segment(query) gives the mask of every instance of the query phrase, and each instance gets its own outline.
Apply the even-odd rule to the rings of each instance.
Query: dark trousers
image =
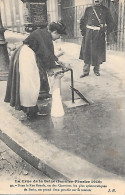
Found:
[[[40,74],[40,81],[41,85],[40,86],[39,99],[46,98],[44,97],[48,96],[50,89],[48,79],[47,74],[48,73],[44,72],[44,79]]]
[[[86,64],[85,62],[83,69],[83,73],[85,74],[89,74],[90,70],[90,64]],[[93,69],[94,72],[97,73],[98,73],[100,69],[100,65],[95,65]]]
[[[45,69],[44,68],[43,62],[42,61],[40,57],[38,55],[36,59],[37,60],[37,64],[39,69],[40,77],[40,86],[39,99],[41,99],[47,96],[48,96],[50,89],[48,79],[47,73]]]

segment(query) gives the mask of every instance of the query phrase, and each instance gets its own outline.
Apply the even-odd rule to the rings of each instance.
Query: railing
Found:
[[[115,28],[114,32],[111,33],[109,37],[107,37],[107,49],[113,50],[124,51],[125,51],[125,4],[125,0],[122,0],[120,4],[117,0],[116,3],[111,3],[111,7],[110,7],[115,23]],[[19,0],[2,0],[2,20],[4,27],[13,31],[24,33],[25,33],[24,23],[23,16],[23,3]],[[82,38],[79,26],[81,17],[82,17],[85,11],[86,7],[90,6],[90,4],[86,4],[88,5],[83,5],[66,7],[62,8],[62,19],[66,25],[68,34],[64,40],[66,41],[73,42],[80,44],[82,40]]]
[[[80,20],[84,13],[86,8],[91,5],[89,4],[85,5],[76,6],[66,7],[62,8],[62,19],[66,25],[67,29],[67,37],[66,35],[65,41],[73,42],[77,43],[81,43],[82,38],[79,26],[80,24]]]
[[[117,29],[113,32],[111,34],[109,40],[107,40],[107,48],[111,50],[124,51],[125,51],[125,0],[123,0],[122,3],[119,3],[118,13],[116,14],[118,14],[118,18]]]
[[[125,51],[125,12],[125,1],[120,4],[113,4],[111,8],[113,9],[111,10],[114,14],[113,17],[115,26],[114,27],[115,30],[107,37],[107,49],[113,50],[124,51]],[[65,23],[66,23],[68,35],[67,36],[64,40],[65,41],[74,42],[80,44],[82,40],[82,38],[79,26],[80,24],[80,20],[83,15],[85,11],[86,7],[91,6],[89,5],[82,5],[78,6],[66,7],[62,9],[62,18]],[[116,10],[114,9],[117,8]]]

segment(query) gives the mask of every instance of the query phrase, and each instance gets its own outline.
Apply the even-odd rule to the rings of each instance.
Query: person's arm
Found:
[[[85,12],[81,19],[80,20],[80,28],[82,36],[85,36],[86,32],[86,27],[88,16],[87,11],[88,13],[88,8],[86,8]]]
[[[64,62],[63,64],[63,62],[59,60],[59,57],[63,55],[64,53],[64,51],[62,55],[59,55],[55,56],[54,54],[54,59],[56,63],[56,66],[60,67],[59,66],[62,68],[65,68],[66,67]]]

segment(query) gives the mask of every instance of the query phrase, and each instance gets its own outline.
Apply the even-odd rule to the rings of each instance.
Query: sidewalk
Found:
[[[73,133],[64,131],[63,118],[55,119],[55,123],[51,121],[50,117],[48,118],[40,118],[35,121],[30,122],[26,120],[22,112],[15,111],[7,104],[2,102],[2,99],[0,102],[1,109],[0,110],[0,138],[12,149],[19,155],[28,162],[36,168],[42,171],[46,174],[51,178],[55,179],[59,178],[60,179],[72,179],[70,180],[76,179],[97,179],[101,178],[106,179],[106,178],[111,179],[123,179],[116,175],[99,168],[83,159],[73,154],[67,150],[66,145],[64,150],[60,149],[60,145],[58,145],[61,139],[65,142],[64,138],[70,134],[71,137]],[[4,96],[6,82],[1,82],[1,87],[0,91],[2,91]],[[39,123],[41,132],[37,132],[35,128],[37,122]],[[34,129],[29,128],[29,123],[33,123]],[[44,138],[45,134],[48,134],[48,139]],[[49,142],[49,139],[54,139],[53,142]],[[55,147],[54,141],[57,142]],[[55,128],[53,128],[53,124],[55,124]],[[48,127],[44,129],[44,125]],[[65,136],[64,133],[68,133]],[[80,145],[82,143],[76,143]],[[67,113],[68,115],[68,110]],[[43,136],[42,134],[43,131]],[[69,140],[70,142],[70,137]],[[75,146],[78,147],[80,146]]]
[[[61,48],[65,51],[65,55],[60,58],[65,62],[70,64],[74,72],[74,84],[76,89],[80,90],[80,92],[84,94],[87,99],[93,102],[90,106],[88,105],[71,109],[69,109],[64,105],[65,116],[61,118],[52,118],[50,115],[44,118],[40,117],[37,119],[32,121],[28,121],[22,111],[20,112],[16,111],[7,104],[3,102],[6,86],[6,82],[2,81],[0,83],[0,89],[1,93],[0,100],[0,138],[11,148],[24,159],[32,165],[42,171],[52,179],[57,179],[57,178],[66,180],[85,179],[98,179],[119,181],[124,182],[125,178],[125,159],[124,155],[125,147],[124,140],[125,134],[124,130],[125,102],[124,104],[125,91],[124,87],[125,81],[125,71],[124,60],[122,56],[119,57],[109,52],[107,56],[107,63],[104,63],[101,68],[101,77],[96,77],[91,70],[90,76],[83,79],[78,78],[82,71],[83,62],[77,58],[78,57],[80,46],[75,44],[67,43],[62,43]],[[62,80],[62,101],[71,100],[70,81],[70,74],[67,72]],[[51,108],[51,100],[49,106],[49,111]],[[79,98],[76,94],[74,98]]]

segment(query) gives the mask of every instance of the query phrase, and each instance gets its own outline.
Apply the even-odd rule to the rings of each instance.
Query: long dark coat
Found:
[[[98,30],[100,31],[96,30],[89,29],[86,27],[87,25],[91,26],[95,26],[100,27],[100,24],[93,10],[93,7],[91,6],[87,8],[86,8],[84,16],[81,18],[80,23],[80,27],[83,37],[80,54],[80,59],[84,60],[84,63],[94,65],[92,66],[98,65],[106,61],[106,46],[105,35],[105,31],[104,29]],[[106,23],[107,27],[107,33],[111,32],[113,28],[113,21],[111,15],[109,11],[105,6],[101,5],[99,6],[94,6],[95,9],[101,22],[101,24],[105,25]]]

